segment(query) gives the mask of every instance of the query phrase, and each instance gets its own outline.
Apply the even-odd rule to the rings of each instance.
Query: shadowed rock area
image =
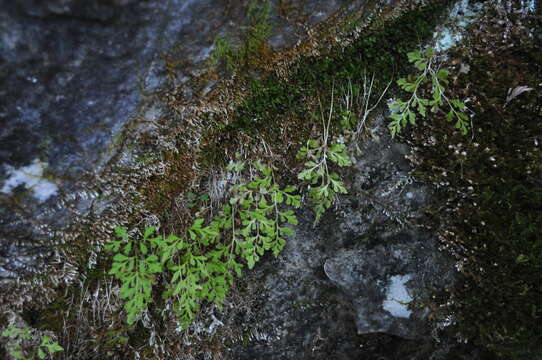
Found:
[[[438,326],[426,316],[431,311],[426,305],[431,294],[452,287],[457,276],[450,255],[439,250],[435,239],[409,225],[422,215],[420,208],[429,202],[431,193],[425,185],[410,178],[408,165],[405,161],[405,147],[390,139],[383,116],[379,116],[369,130],[371,137],[360,150],[364,155],[354,165],[355,171],[349,175],[354,195],[341,197],[334,214],[328,213],[319,225],[313,228],[313,217],[303,213],[296,235],[289,239],[280,259],[258,270],[259,277],[251,281],[265,284],[257,330],[259,339],[239,348],[239,359],[263,358],[282,359],[302,358],[307,359],[380,359],[407,354],[409,359],[428,359],[432,353],[446,352],[455,346],[444,339],[439,349],[429,346],[427,340]],[[382,336],[371,338],[370,334]]]
[[[68,205],[85,212],[91,204],[93,194],[87,194],[80,185],[83,180],[99,173],[115,150],[114,137],[135,112],[142,99],[141,86],[158,84],[163,75],[153,72],[162,65],[161,53],[186,36],[193,38],[193,33],[187,32],[194,17],[210,8],[205,2],[183,1],[45,1],[1,1],[0,6],[0,81],[2,85],[0,92],[0,178],[4,184],[0,196],[0,241],[2,261],[0,277],[11,277],[10,272],[20,270],[29,250],[37,244],[46,245],[54,236],[54,232],[66,226],[69,216]],[[40,171],[29,171],[28,166],[39,161]],[[30,251],[35,255],[44,255],[40,248]],[[199,41],[209,46],[209,39],[200,37]],[[38,178],[37,184],[27,178]],[[188,47],[192,51],[200,49]]]

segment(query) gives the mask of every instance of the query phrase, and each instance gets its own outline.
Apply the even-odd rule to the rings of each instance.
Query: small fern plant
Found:
[[[220,247],[221,230],[218,222],[212,221],[206,225],[203,217],[195,220],[187,232],[187,238],[169,237],[163,245],[161,251],[161,261],[171,273],[168,289],[162,295],[163,299],[173,299],[173,308],[182,327],[186,327],[196,316],[199,310],[201,301],[205,299],[220,306],[233,280],[229,265],[222,255],[216,255],[216,249]]]
[[[283,210],[281,206],[285,204],[298,208],[300,204],[300,195],[292,195],[296,190],[295,186],[287,186],[281,189],[274,179],[272,169],[256,160],[252,165],[256,172],[250,180],[233,186],[229,203],[229,207],[225,208],[226,218],[232,227],[232,238],[234,246],[234,252],[243,258],[247,262],[248,268],[252,269],[254,265],[266,251],[271,251],[276,257],[283,248],[286,242],[285,237],[293,235],[293,230],[283,224],[297,225],[297,220],[292,209]],[[244,165],[240,163],[231,165],[230,169],[236,169],[241,170]],[[239,219],[239,224],[234,230],[235,218]]]
[[[173,274],[170,281],[170,288],[163,295],[164,299],[174,299],[174,307],[182,327],[186,327],[196,316],[203,300],[220,307],[236,275],[241,275],[245,263],[251,270],[266,251],[271,251],[276,257],[284,246],[286,236],[293,234],[293,230],[283,225],[287,223],[293,225],[298,224],[292,209],[282,209],[282,204],[300,207],[300,196],[291,194],[297,189],[291,185],[281,189],[274,181],[272,169],[257,161],[250,165],[253,173],[249,180],[241,180],[235,183],[230,190],[228,203],[222,207],[220,213],[211,220],[203,218],[197,218],[187,232],[187,239],[175,238],[166,241],[161,250],[161,261]],[[237,161],[230,164],[227,169],[234,174],[234,178],[241,179],[246,163]]]
[[[114,276],[121,281],[120,298],[125,299],[124,308],[126,312],[128,324],[133,324],[152,301],[152,288],[155,282],[157,274],[163,271],[162,265],[156,252],[165,241],[172,241],[173,235],[166,239],[161,236],[153,236],[155,232],[155,227],[150,227],[146,228],[142,239],[132,239],[127,232],[126,228],[116,226],[115,231],[117,238],[108,243],[105,248],[115,253],[109,274]]]
[[[333,204],[338,193],[346,194],[347,191],[342,180],[338,174],[330,169],[332,162],[340,167],[351,166],[352,164],[344,143],[337,142],[331,143],[330,139],[329,130],[333,112],[333,95],[327,122],[322,117],[323,127],[323,132],[321,138],[308,140],[305,146],[301,147],[296,156],[299,159],[305,161],[304,168],[298,175],[298,179],[308,182],[309,186],[309,199],[315,213],[314,227],[319,222],[324,212]]]
[[[284,207],[300,207],[300,196],[295,194],[295,186],[280,187],[275,181],[272,168],[257,161],[249,166],[251,175],[245,180],[243,176],[245,162],[233,162],[228,168],[237,180],[231,187],[228,201],[214,218],[205,217],[205,212],[196,211],[196,218],[183,237],[173,236],[154,236],[155,228],[151,227],[145,229],[143,238],[136,241],[129,236],[125,228],[116,228],[117,239],[110,242],[106,248],[115,253],[110,273],[122,282],[120,297],[126,299],[125,306],[129,324],[133,324],[152,301],[153,288],[158,273],[164,273],[169,285],[161,296],[172,303],[181,327],[187,327],[196,317],[202,302],[214,303],[220,308],[227,293],[234,280],[235,275],[240,276],[245,263],[251,270],[267,250],[277,256],[285,245],[286,237],[294,233],[286,224],[297,225],[297,219],[292,209]],[[208,196],[191,194],[188,198],[207,200]],[[197,206],[195,201],[190,207]]]
[[[10,324],[7,329],[3,331],[1,335],[8,338],[7,350],[9,355],[18,360],[28,360],[52,358],[55,352],[59,352],[64,350],[59,344],[52,340],[50,336],[46,335],[42,335],[38,346],[31,350],[27,351],[23,351],[23,342],[28,341],[32,339],[31,329],[27,328],[20,328]]]
[[[449,71],[444,69],[438,69],[435,65],[435,54],[433,48],[429,47],[425,52],[415,51],[407,54],[409,62],[414,64],[420,73],[416,75],[411,75],[405,78],[400,78],[397,82],[401,89],[411,94],[407,100],[399,99],[393,99],[389,105],[392,121],[387,125],[393,138],[402,131],[408,124],[415,125],[417,114],[425,118],[429,109],[433,114],[443,110],[443,107],[447,107],[446,119],[449,121],[455,121],[454,127],[459,130],[465,135],[469,132],[468,116],[465,112],[466,106],[463,102],[457,99],[449,99],[445,93],[445,85],[449,84]],[[425,98],[420,94],[425,85],[430,82],[431,84],[431,98]]]

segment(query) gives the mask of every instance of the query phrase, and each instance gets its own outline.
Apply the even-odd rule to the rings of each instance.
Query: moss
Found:
[[[507,90],[521,85],[535,88],[542,75],[542,67],[536,57],[542,43],[521,30],[521,23],[531,29],[540,27],[540,21],[533,17],[527,20],[508,14],[514,22],[513,31],[505,38],[502,26],[507,23],[496,14],[489,14],[468,39],[469,48],[457,50],[451,62],[457,64],[468,64],[471,70],[457,79],[450,90],[461,97],[473,99],[470,105],[476,115],[473,119],[474,132],[470,138],[461,137],[443,118],[434,118],[414,130],[409,139],[417,149],[417,172],[430,182],[443,185],[437,194],[437,200],[430,214],[430,222],[437,222],[445,243],[461,260],[463,278],[452,294],[452,311],[463,336],[493,351],[493,358],[534,359],[542,349],[542,318],[540,272],[542,268],[542,240],[540,236],[542,225],[542,183],[539,178],[542,171],[542,153],[538,144],[542,130],[542,97],[535,91],[524,93],[505,106]]]
[[[252,81],[250,85],[250,94],[243,103],[236,108],[231,121],[225,125],[221,125],[206,134],[201,161],[209,167],[224,164],[224,153],[235,153],[235,149],[251,144],[260,144],[263,140],[273,153],[282,158],[292,165],[295,161],[294,156],[300,146],[310,135],[313,130],[320,131],[320,103],[327,107],[333,94],[338,100],[342,95],[340,89],[350,82],[360,83],[365,75],[376,74],[375,93],[383,89],[394,77],[404,73],[407,69],[406,53],[418,47],[422,41],[429,38],[450,1],[437,1],[429,5],[406,13],[391,23],[371,30],[345,48],[328,52],[322,56],[304,56],[291,66],[291,76],[286,81],[273,73]]]
[[[271,8],[269,0],[251,0],[248,5],[247,14],[247,25],[241,37],[239,45],[235,46],[232,39],[227,36],[219,37],[215,40],[214,49],[211,55],[211,62],[214,64],[222,64],[228,72],[235,72],[248,67],[258,67],[261,62],[261,58],[269,57],[270,51],[267,41],[272,31],[272,27],[270,23]]]
[[[193,167],[194,161],[194,157],[190,150],[184,147],[163,152],[161,156],[163,162],[168,164],[166,171],[162,174],[153,176],[144,186],[145,187],[139,190],[143,193],[147,209],[163,218],[168,218],[171,214],[171,209],[179,195],[183,194],[189,187],[194,175],[194,171]]]

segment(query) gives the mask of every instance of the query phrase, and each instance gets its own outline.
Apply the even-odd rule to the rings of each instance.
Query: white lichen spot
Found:
[[[21,185],[32,191],[33,196],[41,202],[46,200],[57,193],[58,189],[57,185],[53,182],[44,178],[44,171],[48,164],[40,161],[39,159],[35,159],[31,164],[17,169],[10,166],[5,166],[8,177],[0,190],[0,193],[9,194],[15,188]]]
[[[408,303],[412,301],[412,297],[408,293],[407,289],[405,285],[412,277],[412,275],[396,275],[391,277],[390,282],[390,286],[387,288],[386,299],[383,303],[383,308],[393,316],[401,318],[408,318],[411,314],[411,312],[408,308]]]

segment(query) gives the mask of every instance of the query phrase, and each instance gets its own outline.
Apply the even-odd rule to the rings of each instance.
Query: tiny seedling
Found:
[[[28,341],[32,339],[32,330],[28,328],[19,328],[13,325],[9,325],[7,329],[3,331],[1,335],[8,338],[7,350],[10,356],[18,360],[23,360],[46,359],[47,357],[52,358],[54,353],[63,351],[63,348],[57,343],[52,340],[50,336],[46,335],[41,336],[41,339],[39,345],[33,349],[27,350],[28,351],[23,350],[23,342]]]

